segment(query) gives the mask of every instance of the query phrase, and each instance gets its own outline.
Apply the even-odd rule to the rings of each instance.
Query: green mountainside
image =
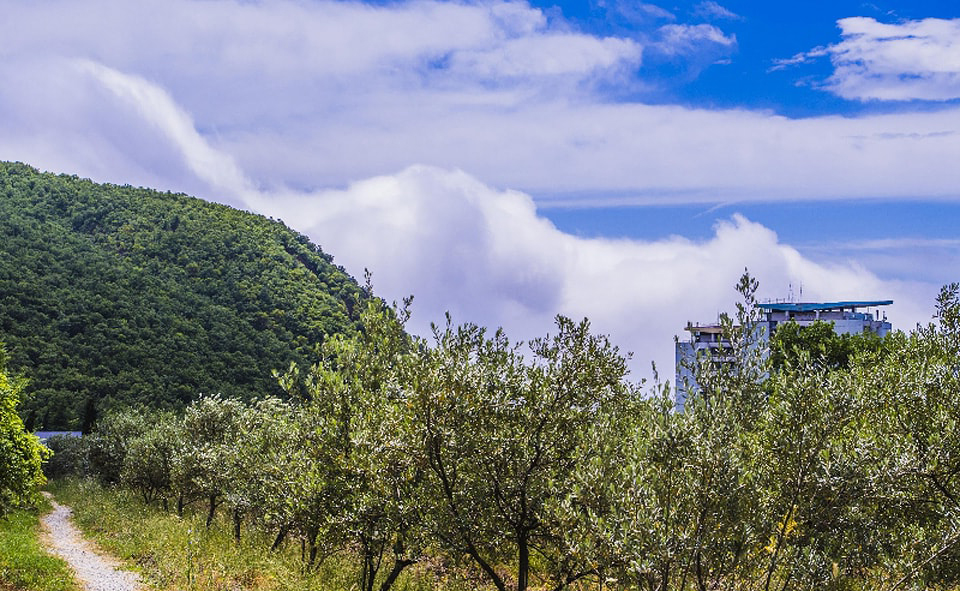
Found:
[[[11,370],[28,376],[30,397],[20,408],[29,429],[81,429],[105,410],[137,402],[160,408],[179,408],[203,393],[248,399],[281,392],[271,371],[309,360],[314,347],[330,334],[358,330],[354,306],[364,294],[357,282],[308,239],[278,221],[187,196],[125,186],[98,184],[70,176],[41,173],[25,164],[0,162],[0,341],[6,342]]]

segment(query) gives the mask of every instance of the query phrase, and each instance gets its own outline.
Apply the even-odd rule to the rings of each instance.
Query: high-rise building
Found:
[[[802,326],[807,326],[819,321],[831,323],[836,334],[874,333],[883,338],[893,328],[884,313],[881,318],[879,308],[892,304],[892,300],[872,301],[804,302],[771,302],[756,304],[763,314],[763,318],[755,328],[758,338],[767,339],[774,334],[778,326],[786,322],[794,322]],[[691,368],[695,360],[708,354],[713,363],[724,363],[734,361],[724,353],[731,347],[719,323],[701,325],[689,322],[685,328],[689,335],[688,339],[678,339],[676,343],[676,400],[678,409],[682,410],[689,390],[693,390],[696,386]]]

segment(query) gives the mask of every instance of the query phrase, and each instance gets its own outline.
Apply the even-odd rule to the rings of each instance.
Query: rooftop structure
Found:
[[[854,334],[870,332],[882,337],[886,335],[892,328],[884,313],[881,320],[877,309],[877,316],[861,309],[876,308],[892,304],[893,300],[876,300],[874,301],[857,301],[788,303],[774,302],[757,304],[757,307],[764,311],[765,320],[771,336],[779,323],[792,321],[804,326],[820,321],[833,323],[835,334]]]
[[[37,431],[33,433],[39,439],[41,443],[46,443],[47,440],[56,437],[81,437],[83,432],[77,431]]]
[[[773,335],[779,325],[788,322],[795,322],[803,327],[820,321],[832,323],[835,334],[849,334],[874,333],[883,338],[893,327],[884,314],[880,317],[879,307],[892,304],[893,300],[873,300],[869,301],[806,302],[769,302],[757,304],[757,308],[763,311],[763,318],[756,328],[759,339],[767,339]],[[688,393],[688,387],[695,388],[694,376],[690,368],[693,362],[708,351],[713,361],[719,364],[733,360],[722,352],[731,345],[724,337],[720,323],[701,325],[688,322],[685,330],[690,333],[689,339],[676,341],[676,402],[678,410],[682,410]],[[876,314],[869,312],[871,308],[876,310]]]

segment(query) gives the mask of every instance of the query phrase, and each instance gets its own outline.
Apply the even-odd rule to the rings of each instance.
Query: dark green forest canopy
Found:
[[[70,176],[47,174],[20,163],[0,163],[0,338],[7,343],[11,369],[30,377],[29,396],[20,409],[29,429],[75,429],[87,427],[94,416],[109,409],[135,403],[161,408],[179,408],[203,393],[248,399],[281,392],[271,371],[311,361],[313,348],[327,335],[358,330],[354,306],[364,291],[327,253],[281,222],[183,195],[123,186],[100,184]]]

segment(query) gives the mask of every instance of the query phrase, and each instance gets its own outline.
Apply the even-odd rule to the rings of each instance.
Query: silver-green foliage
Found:
[[[436,345],[430,352],[415,389],[413,431],[428,461],[427,496],[430,534],[449,558],[469,557],[492,585],[501,590],[512,584],[521,591],[536,577],[559,589],[586,577],[597,578],[600,572],[570,537],[566,521],[553,509],[573,493],[578,477],[605,451],[595,446],[602,428],[614,425],[637,400],[638,392],[626,382],[626,360],[606,338],[591,334],[588,321],[577,322],[558,316],[556,334],[532,342],[526,355],[499,330],[491,335],[475,325],[447,326],[435,330]]]
[[[289,521],[305,538],[310,550],[308,561],[312,562],[320,550],[329,552],[346,547],[358,548],[360,563],[358,582],[362,591],[370,591],[378,581],[382,590],[390,587],[402,570],[420,560],[424,543],[422,532],[422,492],[425,464],[421,448],[411,443],[410,385],[417,374],[421,348],[402,330],[409,313],[409,301],[401,308],[387,306],[380,300],[370,300],[362,312],[364,331],[355,337],[333,337],[321,348],[321,360],[303,375],[294,367],[280,379],[286,390],[302,397],[298,410],[304,451],[295,454],[297,466],[293,479],[292,510]]]
[[[221,504],[231,508],[238,538],[241,520],[270,532],[275,548],[292,538],[303,543],[305,563],[312,566],[334,552],[355,558],[358,588],[388,590],[408,566],[422,561],[500,589],[596,587],[658,591],[948,588],[960,581],[960,287],[946,286],[938,301],[936,321],[909,334],[898,333],[838,366],[801,350],[771,369],[753,324],[756,283],[746,274],[738,285],[744,299],[735,318],[723,319],[731,347],[719,358],[699,358],[695,375],[699,388],[677,413],[670,385],[656,382],[646,391],[628,382],[624,357],[604,337],[591,334],[589,324],[558,317],[555,334],[522,346],[472,324],[438,326],[431,342],[408,336],[403,329],[410,310],[370,299],[362,313],[361,334],[327,339],[313,368],[292,367],[278,379],[291,400],[266,399],[251,405],[211,396],[194,403],[182,417],[118,415],[106,420],[90,444],[92,468],[119,457],[122,480],[149,500],[205,501],[210,518]]]
[[[960,284],[951,284],[943,288],[938,298],[935,322],[892,340],[884,359],[864,358],[856,368],[855,388],[868,408],[869,426],[865,434],[870,447],[869,466],[873,494],[877,497],[876,518],[884,533],[884,544],[889,550],[881,555],[886,570],[891,573],[889,588],[901,588],[909,584],[934,585],[955,585],[960,583],[960,296]]]

